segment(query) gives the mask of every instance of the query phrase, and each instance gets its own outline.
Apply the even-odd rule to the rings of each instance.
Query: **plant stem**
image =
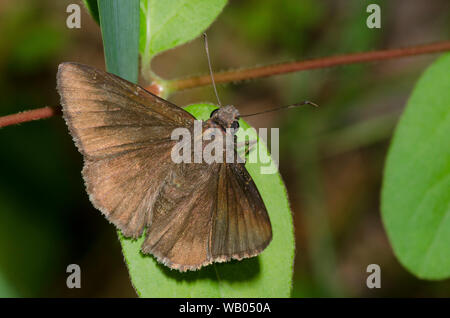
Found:
[[[214,75],[215,83],[222,83],[233,82],[270,76],[305,70],[323,68],[341,65],[385,60],[404,57],[450,51],[450,41],[444,41],[429,44],[402,48],[385,50],[350,54],[300,61],[276,64],[259,67],[227,71],[218,73]],[[51,107],[42,108],[6,116],[0,117],[0,128],[6,126],[34,120],[48,118],[61,112]],[[211,79],[210,74],[183,79],[167,81],[164,89],[159,88],[155,90],[156,84],[153,84],[147,87],[153,91],[166,92],[165,95],[172,92],[211,84]]]
[[[47,106],[42,108],[31,110],[26,111],[19,113],[0,117],[0,128],[11,125],[19,124],[25,122],[33,121],[35,120],[48,118],[61,113],[61,111],[52,107]]]
[[[450,41],[445,41],[422,45],[402,48],[342,55],[299,61],[276,64],[252,68],[234,70],[216,73],[214,77],[216,83],[236,82],[246,80],[271,76],[279,74],[283,74],[305,70],[316,69],[348,64],[353,64],[365,62],[378,61],[411,56],[427,54],[450,50]],[[211,78],[209,74],[204,75],[169,81],[168,86],[169,91],[177,91],[211,84]]]

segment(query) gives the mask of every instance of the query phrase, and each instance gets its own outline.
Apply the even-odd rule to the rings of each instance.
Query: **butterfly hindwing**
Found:
[[[155,204],[147,237],[142,246],[143,252],[155,255],[159,261],[171,267],[182,271],[189,270],[194,270],[214,262],[221,262],[233,259],[241,259],[257,255],[270,243],[272,236],[270,220],[260,195],[255,185],[243,164],[179,164],[170,173],[161,191]],[[180,184],[190,184],[180,189]]]
[[[234,163],[230,164],[222,164],[218,179],[217,202],[217,206],[214,212],[211,239],[210,243],[211,257],[216,260],[240,259],[257,255],[271,242],[272,234],[270,220],[264,204],[255,184],[242,163]]]
[[[152,218],[142,249],[143,253],[151,253],[161,262],[180,271],[194,270],[211,263],[211,255],[208,248],[211,232],[212,217],[216,206],[217,174],[220,167],[218,164],[188,164],[182,163],[176,165],[170,172],[160,192],[152,213]]]

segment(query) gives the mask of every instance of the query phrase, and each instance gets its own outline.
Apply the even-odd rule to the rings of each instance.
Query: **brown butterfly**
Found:
[[[76,145],[84,158],[84,167],[82,173],[91,202],[127,237],[138,238],[146,231],[141,252],[154,255],[159,262],[180,271],[195,270],[212,263],[252,257],[261,253],[270,242],[272,237],[271,225],[264,203],[253,181],[243,163],[174,163],[171,159],[171,151],[176,142],[170,138],[174,128],[184,127],[192,131],[195,118],[183,109],[150,93],[141,87],[112,74],[84,65],[73,63],[64,63],[59,66],[57,77],[57,87],[60,95],[64,118]],[[226,128],[236,127],[240,113],[232,106],[225,106],[212,113],[210,119],[204,123],[204,129],[219,126],[226,135]]]

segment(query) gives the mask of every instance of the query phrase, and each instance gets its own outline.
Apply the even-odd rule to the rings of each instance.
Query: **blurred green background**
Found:
[[[379,197],[383,165],[392,130],[419,75],[437,56],[432,55],[284,75],[237,84],[218,86],[223,104],[233,104],[244,114],[308,99],[321,105],[320,110],[307,108],[252,117],[247,121],[255,127],[280,127],[280,169],[288,190],[295,221],[296,251],[293,296],[406,297],[450,297],[450,281],[435,282],[419,280],[402,268],[394,256],[381,223],[379,209]],[[82,158],[75,148],[62,119],[55,118],[0,129],[0,297],[29,296],[52,297],[135,297],[114,228],[90,205],[81,177]],[[211,56],[215,70],[245,67],[277,62],[419,44],[448,39],[450,35],[450,3],[446,0],[408,0],[386,1],[336,0],[319,1],[309,0],[232,0],[208,31]],[[0,0],[0,116],[33,108],[59,104],[55,80],[57,65],[64,61],[76,61],[104,69],[103,50],[99,28],[83,8],[80,29],[67,29],[65,22],[67,17],[66,6],[75,0]],[[156,57],[153,62],[154,71],[165,79],[207,73],[203,42],[196,40]],[[169,99],[181,106],[215,99],[211,86],[176,93]],[[371,29],[365,27],[368,3],[379,3],[382,9],[382,29]],[[373,263],[381,265],[382,288],[373,290],[366,288],[366,266]],[[66,266],[73,263],[80,264],[82,273],[82,289],[66,288]]]

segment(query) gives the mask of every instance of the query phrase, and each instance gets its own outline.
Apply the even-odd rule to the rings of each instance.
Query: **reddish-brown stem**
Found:
[[[244,69],[221,72],[214,75],[216,83],[234,82],[305,70],[329,67],[340,65],[384,60],[446,51],[450,51],[450,41],[434,43],[404,48],[359,53],[292,62],[275,64],[266,66]],[[11,115],[0,117],[0,128],[6,126],[34,120],[47,118],[61,112],[51,107],[45,107]],[[167,81],[166,89],[171,92],[212,84],[209,74],[200,76],[183,79]],[[158,87],[155,83],[148,87],[149,90],[156,92]]]
[[[313,59],[300,61],[290,62],[251,68],[227,71],[214,74],[215,83],[222,83],[233,82],[270,76],[311,69],[316,69],[348,64],[352,64],[373,61],[377,61],[440,52],[450,50],[450,41],[445,41],[424,45],[402,48],[352,54]],[[177,91],[211,84],[211,79],[209,74],[204,75],[169,81],[168,85],[169,91]]]
[[[42,108],[31,110],[26,111],[19,113],[0,117],[0,128],[7,126],[35,120],[48,118],[60,113],[60,111],[51,107],[47,106]]]

